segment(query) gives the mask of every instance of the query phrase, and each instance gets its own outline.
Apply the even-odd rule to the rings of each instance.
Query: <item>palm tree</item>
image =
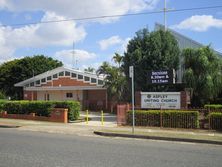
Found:
[[[126,86],[127,85],[126,78],[121,71],[120,68],[112,66],[108,63],[107,62],[103,62],[103,63],[99,68],[97,71],[97,74],[103,74],[105,78],[105,83],[104,87],[108,88],[107,89],[109,99],[114,102],[112,106],[111,105],[111,110],[113,110],[113,105],[114,105],[119,102],[120,102],[126,97],[124,96],[127,89]]]
[[[123,56],[119,55],[121,54],[115,53],[115,55],[113,57],[114,62],[117,63],[119,68],[120,68],[121,64],[123,60]]]

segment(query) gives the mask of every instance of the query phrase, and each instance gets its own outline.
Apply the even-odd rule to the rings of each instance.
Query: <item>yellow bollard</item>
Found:
[[[101,123],[103,126],[104,122],[104,117],[103,110],[101,110]]]
[[[88,124],[88,110],[86,110],[86,124]]]

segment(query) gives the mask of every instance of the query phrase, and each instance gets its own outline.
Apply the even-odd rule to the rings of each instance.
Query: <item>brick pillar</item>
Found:
[[[188,107],[187,100],[187,96],[186,91],[182,91],[180,92],[181,94],[180,93],[181,101],[181,109],[187,109]]]
[[[141,92],[140,91],[136,91],[135,94],[135,107],[137,108],[141,108]]]
[[[130,107],[130,105],[128,104],[120,104],[122,105],[117,105],[117,125],[125,125],[127,122],[126,118],[127,116],[127,111],[129,111]]]
[[[55,122],[69,123],[68,122],[68,109],[60,108],[54,108],[52,112],[51,111],[50,121]]]

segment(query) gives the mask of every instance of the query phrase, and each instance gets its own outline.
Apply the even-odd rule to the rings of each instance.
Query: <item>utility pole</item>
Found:
[[[72,57],[72,61],[73,69],[75,68],[75,49],[74,51],[75,47],[75,44],[73,40],[73,52],[71,53],[73,53]]]
[[[171,9],[167,8],[166,0],[164,0],[164,6],[163,10],[164,16],[164,29],[166,32],[167,28],[167,16],[166,16],[168,11],[172,10],[174,9]]]
[[[166,0],[164,0],[164,10],[163,8],[164,14],[164,29],[166,32],[167,26],[166,23],[167,25],[166,20],[166,14],[167,10],[166,5]]]

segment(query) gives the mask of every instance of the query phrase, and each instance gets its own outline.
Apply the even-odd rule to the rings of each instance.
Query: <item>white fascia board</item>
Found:
[[[43,91],[58,90],[106,90],[106,88],[97,86],[63,86],[59,87],[28,87],[24,88],[24,90],[29,91]]]
[[[45,78],[49,76],[51,76],[58,73],[63,71],[67,71],[71,73],[74,73],[85,76],[92,78],[98,79],[100,80],[104,80],[104,78],[100,76],[95,75],[97,74],[90,73],[86,73],[82,71],[78,70],[65,67],[61,66],[63,67],[59,67],[49,71],[43,73],[35,76],[26,80],[22,81],[13,85],[16,87],[22,87],[29,83],[34,82],[43,78]]]

